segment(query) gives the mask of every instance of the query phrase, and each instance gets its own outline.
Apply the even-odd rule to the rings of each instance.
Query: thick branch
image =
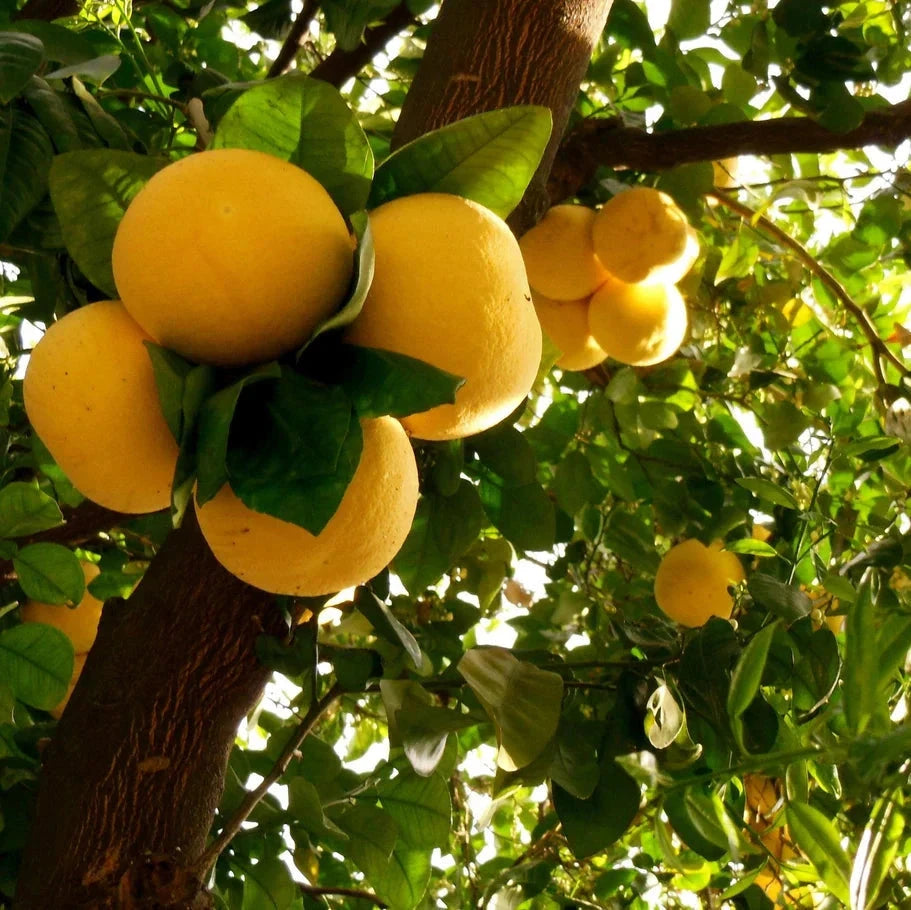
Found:
[[[295,20],[279,52],[268,71],[267,77],[270,78],[282,75],[291,67],[302,44],[306,33],[318,9],[318,0],[305,0],[301,11]]]
[[[357,48],[347,51],[336,48],[311,71],[310,75],[339,88],[349,79],[358,73],[398,34],[418,21],[409,9],[407,4],[403,2],[391,12],[383,22],[365,30],[363,39]]]
[[[872,145],[894,148],[911,135],[911,100],[869,113],[858,127],[846,133],[836,133],[803,116],[687,128],[660,133],[650,133],[641,129],[621,126],[619,118],[585,120],[569,134],[561,146],[547,187],[553,204],[573,195],[593,178],[599,167],[628,168],[640,171],[660,171],[682,164],[751,154],[761,156],[801,152],[823,153]]]

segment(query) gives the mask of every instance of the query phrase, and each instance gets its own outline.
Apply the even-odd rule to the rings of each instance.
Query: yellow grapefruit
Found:
[[[595,218],[595,211],[580,205],[563,204],[552,207],[535,227],[526,232],[519,241],[530,285],[534,290],[551,299],[568,301],[590,296],[609,276],[595,254],[592,238],[592,228]]]
[[[400,423],[389,416],[362,422],[364,440],[361,460],[339,508],[319,535],[274,517],[248,509],[227,485],[210,501],[197,509],[200,528],[217,560],[232,574],[252,585],[271,592],[299,596],[314,596],[331,593],[365,582],[385,568],[401,547],[410,529],[418,498],[418,474],[411,445]]]
[[[534,304],[542,328],[562,353],[556,364],[559,368],[569,371],[581,371],[596,366],[606,359],[608,355],[597,343],[592,336],[589,327],[589,298],[570,301],[555,301],[533,291]]]
[[[613,276],[627,283],[672,284],[680,280],[692,266],[698,255],[698,238],[683,213],[668,194],[649,187],[636,187],[617,194],[603,206],[596,216],[592,229],[594,251],[603,265]]]
[[[453,403],[406,417],[402,422],[411,434],[421,439],[438,440],[459,438],[481,432],[509,415],[530,391],[540,363],[542,340],[518,244],[504,222],[486,208],[459,196],[424,192],[385,203],[370,214],[370,220],[376,252],[376,272],[362,311],[347,331],[347,339],[354,344],[396,352],[420,359],[466,379]]]
[[[194,361],[230,366],[267,361],[297,347],[309,337],[316,325],[336,309],[347,291],[353,267],[353,245],[343,217],[324,188],[301,168],[262,152],[240,149],[217,149],[187,156],[156,173],[128,206],[115,237],[112,262],[117,289],[131,315],[159,343]]]
[[[24,382],[24,404],[33,428],[80,493],[105,507],[125,513],[153,512],[168,507],[178,448],[162,414],[151,362],[144,342],[149,339],[118,301],[102,301],[79,308],[53,323],[31,353]]]
[[[28,601],[21,609],[22,622],[39,622],[56,627],[70,639],[76,655],[87,653],[95,639],[103,605],[103,602],[95,598],[86,588],[83,598],[75,608],[33,601]],[[83,568],[86,584],[99,575],[99,569],[94,563],[83,562]]]
[[[678,350],[686,335],[688,324],[686,304],[680,292],[672,285],[651,285],[629,284],[610,278],[592,297],[589,306],[589,327],[595,342],[614,359],[629,365],[642,366],[658,363],[670,357]]]
[[[654,593],[658,605],[665,614],[682,625],[690,627],[702,626],[711,616],[729,619],[733,608],[733,599],[727,588],[746,579],[743,568],[735,554],[722,550],[719,540],[707,547],[698,540],[688,539],[672,547],[662,558],[655,578]]]

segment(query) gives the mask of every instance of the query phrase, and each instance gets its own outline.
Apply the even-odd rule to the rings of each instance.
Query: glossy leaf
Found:
[[[755,571],[748,579],[747,587],[751,596],[761,605],[789,623],[809,614],[812,608],[812,603],[806,594],[795,587],[786,584],[770,575]]]
[[[56,706],[65,694],[73,671],[73,649],[69,638],[58,629],[42,623],[34,622],[8,628],[0,632],[0,677],[10,688],[17,699],[33,707],[48,710]]]
[[[741,717],[758,693],[771,643],[777,628],[777,623],[771,623],[753,636],[741,654],[733,670],[727,701],[727,710],[731,718]]]
[[[298,74],[289,74],[249,88],[233,104],[219,122],[211,148],[239,147],[258,150],[290,162],[302,168],[323,185],[344,215],[365,208],[373,172],[373,155],[367,139],[356,118],[338,91],[327,83]]]
[[[844,699],[845,715],[851,728],[858,734],[863,732],[879,707],[880,691],[872,682],[878,679],[878,673],[880,656],[877,644],[874,620],[875,609],[872,590],[872,577],[868,572],[858,590],[858,597],[851,606],[847,616],[844,676]]]
[[[77,604],[82,600],[85,590],[85,578],[80,561],[69,548],[53,543],[35,543],[20,549],[12,559],[21,588],[28,597],[39,602],[53,604]]]
[[[372,208],[398,197],[421,192],[437,192],[461,195],[485,206],[504,219],[520,201],[549,140],[552,126],[550,112],[543,107],[523,106],[502,109],[476,115],[426,134],[398,150],[377,168],[368,206]]]
[[[789,803],[786,810],[787,821],[793,838],[802,851],[806,854],[829,889],[840,900],[848,904],[849,896],[849,884],[851,873],[851,864],[841,845],[837,831],[830,820],[819,810],[809,804],[801,803]]]
[[[441,775],[419,776],[415,774],[401,773],[394,778],[384,781],[377,785],[377,790],[383,809],[390,814],[397,824],[402,841],[413,849],[430,849],[446,844],[450,830],[451,802],[447,783]]]
[[[0,109],[0,241],[4,241],[45,196],[48,186],[48,178],[54,154],[54,148],[48,133],[37,118],[17,108]]]
[[[63,523],[63,516],[58,505],[51,497],[31,484],[23,482],[14,482],[0,489],[0,538],[13,538],[26,536],[55,527]]]
[[[34,36],[20,32],[0,31],[0,103],[7,104],[23,89],[28,81],[40,66],[44,58],[44,48],[42,42]]]
[[[371,624],[378,635],[391,643],[404,648],[415,667],[420,668],[422,661],[420,648],[413,636],[408,630],[393,614],[387,605],[367,588],[359,587],[355,597],[355,606]]]
[[[736,483],[753,493],[760,499],[790,509],[799,509],[798,503],[791,493],[778,484],[764,478],[749,477],[736,479]]]

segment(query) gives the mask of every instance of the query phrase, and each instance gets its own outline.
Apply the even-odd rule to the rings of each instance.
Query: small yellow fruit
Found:
[[[31,353],[24,383],[24,404],[33,428],[80,493],[106,507],[123,513],[145,513],[167,508],[179,449],[162,415],[150,356],[144,342],[149,339],[118,301],[102,301],[79,308],[53,323]]]
[[[486,208],[456,195],[425,193],[403,197],[384,204],[371,213],[370,220],[376,254],[376,274],[360,315],[349,327],[346,338],[353,344],[392,351],[420,359],[466,379],[452,403],[403,418],[404,427],[417,438],[431,440],[456,439],[483,431],[509,415],[530,391],[540,363],[542,338],[518,244],[504,222]]]
[[[571,301],[555,301],[533,291],[534,304],[542,328],[562,353],[556,364],[559,368],[569,371],[580,371],[594,367],[606,359],[608,355],[597,343],[591,335],[589,327],[589,298]]]
[[[674,284],[690,270],[698,255],[698,238],[685,216],[668,194],[649,187],[636,187],[620,193],[607,202],[596,215],[592,230],[594,250],[602,264],[613,276],[627,283]]]
[[[728,189],[738,186],[739,159],[736,156],[723,159],[712,162],[713,174],[713,182],[715,187],[721,189]]]
[[[690,627],[702,626],[712,615],[728,620],[732,612],[734,602],[727,588],[746,579],[743,567],[735,554],[722,550],[720,540],[707,547],[696,539],[688,539],[672,547],[661,560],[655,579],[654,593],[658,605],[665,614],[682,625]]]
[[[551,299],[568,301],[590,296],[609,276],[595,254],[592,239],[592,228],[595,218],[594,210],[578,205],[565,204],[551,207],[537,225],[524,234],[519,242],[526,268],[529,282],[532,289]]]
[[[316,596],[335,592],[365,582],[385,568],[399,550],[410,529],[418,498],[418,479],[415,458],[407,436],[399,422],[389,416],[362,422],[364,439],[361,460],[339,508],[319,535],[274,517],[248,509],[226,484],[214,499],[196,508],[200,527],[216,559],[232,574],[252,585],[271,592],[299,596]]]
[[[56,627],[70,639],[75,655],[83,654],[89,651],[95,639],[103,605],[103,602],[95,598],[86,588],[83,598],[75,608],[33,601],[29,601],[21,607],[21,617],[24,622],[39,622]],[[83,562],[82,566],[86,584],[99,575],[99,569],[94,563]]]
[[[242,149],[218,149],[188,156],[164,168],[153,176],[128,206],[115,237],[112,261],[116,286],[129,312],[156,341],[193,361],[230,366],[268,361],[299,346],[342,303],[353,269],[353,245],[343,218],[326,190],[303,169],[261,152]]]
[[[87,654],[76,654],[74,658],[73,673],[65,695],[57,705],[48,712],[57,719],[59,719],[68,703],[86,662]]]
[[[686,335],[688,324],[686,304],[680,292],[672,285],[651,285],[629,284],[610,278],[592,297],[589,306],[589,327],[595,342],[614,359],[629,365],[644,366],[658,363],[670,357],[678,350]]]

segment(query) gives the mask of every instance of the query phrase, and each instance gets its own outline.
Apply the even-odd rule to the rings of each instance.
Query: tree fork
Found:
[[[549,107],[553,117],[553,133],[524,200],[510,218],[510,224],[519,235],[535,223],[550,204],[545,185],[596,42],[604,27],[613,0],[502,0],[480,3],[475,0],[445,0],[431,32],[424,58],[406,98],[392,141],[395,148],[427,132],[473,114],[522,103]]]
[[[129,601],[112,600],[105,605],[97,637],[75,691],[44,756],[36,814],[21,869],[15,906],[23,908],[202,906],[198,883],[181,875],[181,869],[202,853],[222,791],[226,767],[238,724],[259,697],[270,673],[256,658],[254,648],[258,633],[284,634],[286,626],[272,596],[238,581],[217,563],[203,540],[191,509],[180,529],[172,532]]]

